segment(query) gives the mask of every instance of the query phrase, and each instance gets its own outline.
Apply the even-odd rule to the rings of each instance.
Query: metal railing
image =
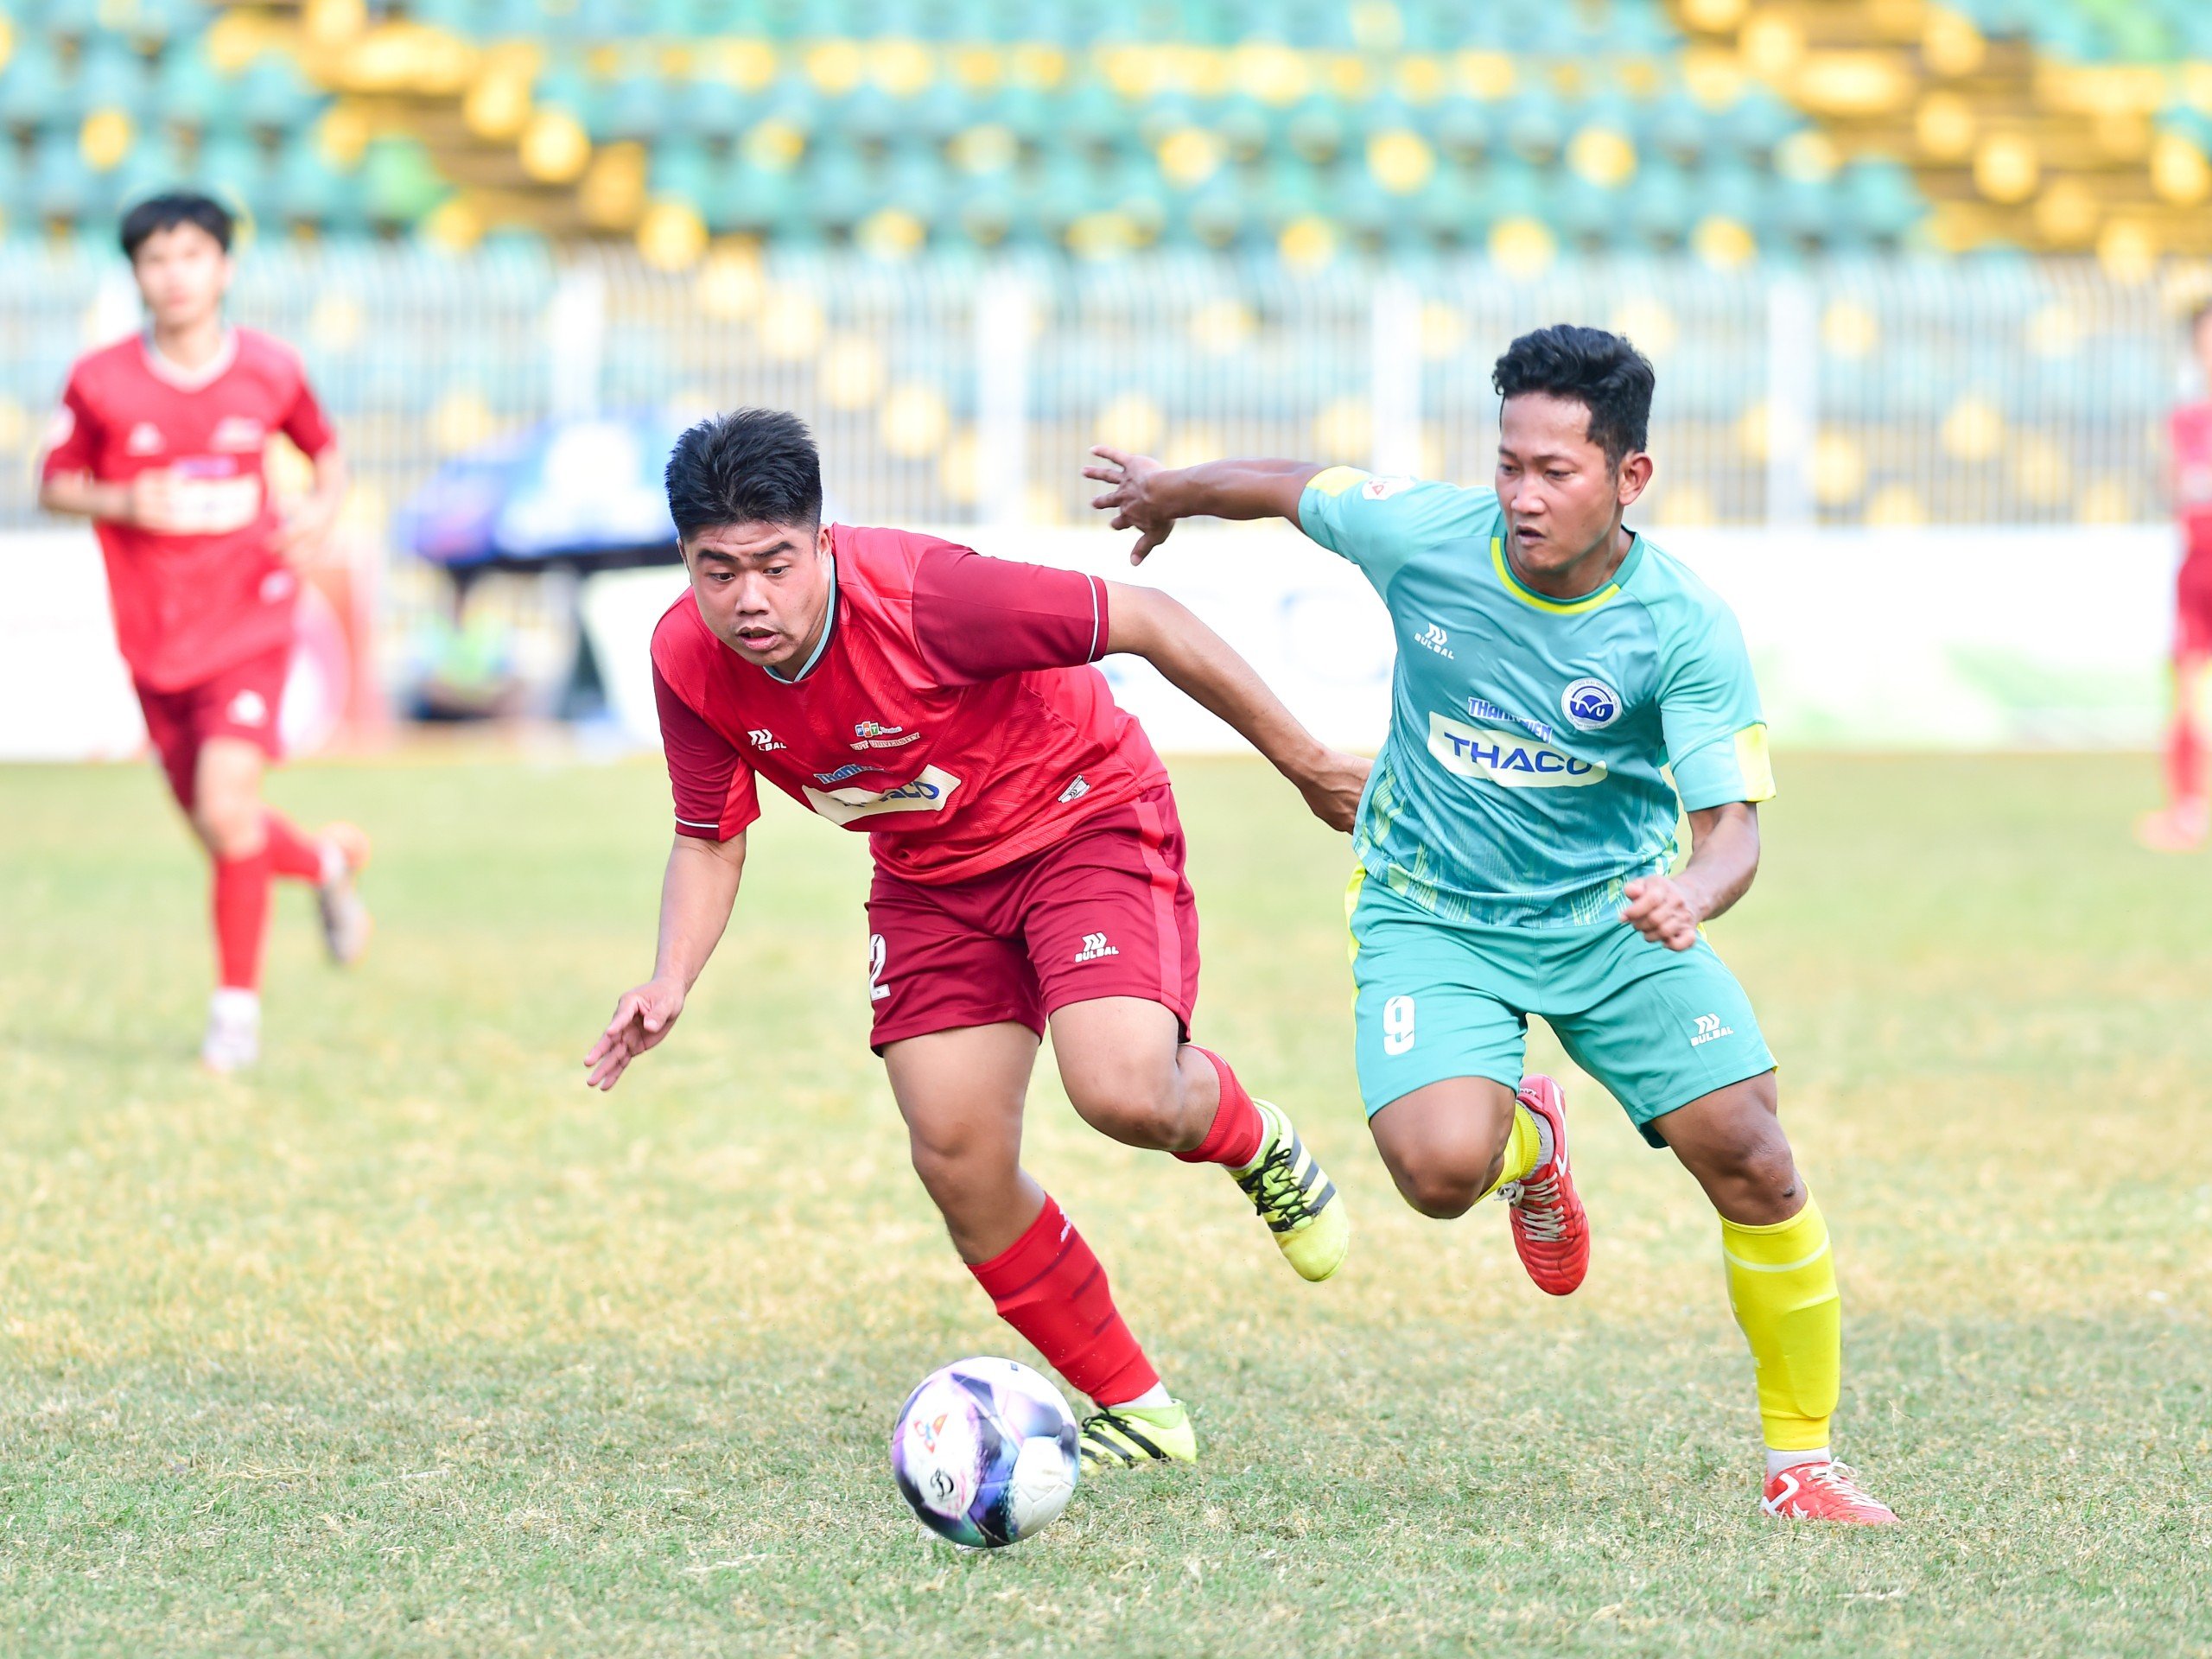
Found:
[[[349,448],[361,486],[357,516],[376,526],[446,457],[503,429],[559,413],[641,406],[693,412],[747,402],[793,408],[815,423],[836,511],[854,520],[1064,523],[1083,513],[1082,454],[1102,440],[1185,460],[1220,453],[1274,453],[1475,480],[1488,477],[1496,413],[1489,365],[1515,333],[1553,321],[1587,321],[1629,334],[1658,366],[1650,523],[2010,523],[2137,520],[2163,513],[2162,419],[2183,385],[2181,321],[2160,286],[2115,284],[2085,263],[1891,261],[1719,273],[1690,263],[1584,263],[1517,278],[1482,260],[1298,274],[1277,264],[1161,256],[1103,264],[718,253],[687,273],[660,272],[626,252],[491,248],[461,256],[411,248],[289,245],[248,251],[232,301],[235,316],[296,343]],[[0,524],[35,519],[31,463],[71,358],[135,325],[137,302],[120,259],[87,246],[0,245]]]

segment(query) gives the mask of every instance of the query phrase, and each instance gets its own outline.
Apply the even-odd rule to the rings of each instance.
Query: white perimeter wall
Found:
[[[1805,747],[2095,747],[2149,746],[2162,718],[2175,538],[2164,525],[1912,530],[1673,530],[1660,538],[1735,606],[1752,649],[1777,743]],[[1127,537],[1096,529],[967,528],[948,533],[990,553],[1060,564],[1171,588],[1243,652],[1314,730],[1340,746],[1373,747],[1386,724],[1392,640],[1380,602],[1353,569],[1280,526],[1185,526],[1139,571],[1126,564]],[[88,533],[62,530],[0,535],[0,760],[111,759],[137,753],[143,730],[110,632],[101,566]],[[660,569],[599,577],[586,586],[584,615],[623,725],[642,744],[656,741],[645,653],[652,623],[681,586],[681,572]],[[1147,665],[1112,658],[1108,673],[1164,751],[1192,752],[1236,747],[1232,734],[1168,689]]]

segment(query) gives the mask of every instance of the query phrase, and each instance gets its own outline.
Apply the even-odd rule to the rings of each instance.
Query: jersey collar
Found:
[[[219,351],[207,363],[197,369],[188,369],[165,356],[156,346],[150,328],[140,335],[146,368],[156,378],[178,389],[188,391],[201,390],[222,376],[235,362],[238,353],[238,337],[236,328],[226,328]]]
[[[1589,594],[1566,601],[1538,594],[1525,586],[1514,573],[1501,537],[1491,537],[1491,550],[1494,569],[1503,584],[1511,594],[1534,608],[1553,614],[1578,614],[1600,607],[1619,594],[1641,560],[1645,541],[1640,532],[1633,532],[1630,548],[1608,584]]]
[[[764,666],[764,672],[781,683],[797,683],[807,678],[823,659],[836,630],[837,613],[837,571],[833,545],[830,567],[830,592],[824,623],[821,637],[809,657],[795,675],[787,679],[772,668]]]

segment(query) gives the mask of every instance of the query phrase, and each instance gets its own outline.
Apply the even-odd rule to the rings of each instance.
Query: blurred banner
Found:
[[[1681,529],[1653,539],[1701,574],[1737,610],[1753,654],[1774,738],[1783,747],[2005,748],[2149,747],[2163,721],[2175,537],[2165,526],[1953,528],[1920,531]],[[1065,566],[1173,591],[1241,652],[1319,736],[1345,747],[1375,748],[1387,728],[1394,645],[1383,607],[1355,569],[1280,527],[1185,527],[1136,571],[1124,557],[1132,537],[1079,529],[947,529],[940,532],[992,554]],[[601,575],[587,584],[582,611],[616,718],[639,743],[658,742],[647,656],[652,626],[684,586],[680,570]],[[1238,748],[1241,741],[1137,661],[1114,658],[1103,667],[1162,751],[1188,753]]]

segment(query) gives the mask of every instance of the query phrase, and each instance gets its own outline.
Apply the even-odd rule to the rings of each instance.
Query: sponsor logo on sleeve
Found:
[[[1617,721],[1623,711],[1623,701],[1619,694],[1602,680],[1586,677],[1573,681],[1562,693],[1561,706],[1567,721],[1580,731],[1601,730]]]
[[[803,785],[803,792],[814,811],[833,823],[843,824],[883,814],[941,811],[962,780],[933,765],[911,782],[880,791],[857,786],[823,791]]]
[[[1382,500],[1411,486],[1416,481],[1410,477],[1370,477],[1361,486],[1360,494],[1369,500]]]
[[[1607,775],[1604,764],[1582,760],[1555,747],[1510,730],[1472,727],[1432,711],[1428,744],[1429,753],[1448,772],[1512,788],[1581,786],[1601,782]]]

